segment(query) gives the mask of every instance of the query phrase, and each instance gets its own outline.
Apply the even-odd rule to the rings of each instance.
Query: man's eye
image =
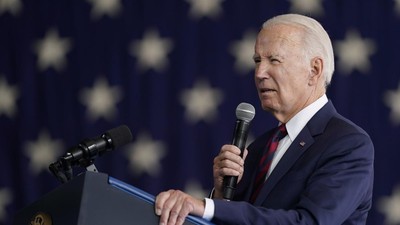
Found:
[[[256,64],[261,62],[262,61],[258,58],[255,58],[253,59]]]

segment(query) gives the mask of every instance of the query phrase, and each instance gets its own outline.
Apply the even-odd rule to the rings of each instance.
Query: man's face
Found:
[[[256,64],[255,71],[255,82],[263,109],[271,112],[282,122],[286,122],[307,105],[313,91],[313,87],[310,87],[309,82],[311,67],[311,63],[304,58],[304,54],[302,40],[303,35],[300,28],[287,25],[276,25],[271,27],[262,29],[258,35],[255,46],[255,51],[254,60]]]

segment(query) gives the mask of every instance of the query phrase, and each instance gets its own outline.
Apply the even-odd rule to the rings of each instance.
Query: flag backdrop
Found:
[[[251,127],[249,140],[276,125],[277,121],[261,109],[253,82],[253,46],[257,32],[264,21],[275,15],[292,12],[310,15],[320,21],[331,36],[336,56],[336,70],[328,94],[340,113],[354,121],[370,134],[376,149],[374,202],[369,218],[368,225],[400,224],[400,20],[400,0],[289,0],[283,1],[271,0],[76,0],[0,0],[0,224],[10,224],[15,213],[60,185],[46,168],[71,147],[78,144],[82,139],[95,137],[116,126],[126,124],[132,130],[133,142],[98,158],[95,163],[98,170],[153,194],[172,188],[181,189],[203,198],[212,187],[212,163],[221,146],[231,142],[235,119],[235,108],[241,102],[249,102],[256,107],[256,115]]]

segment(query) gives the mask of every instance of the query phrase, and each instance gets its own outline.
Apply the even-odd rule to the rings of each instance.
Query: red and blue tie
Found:
[[[287,131],[285,125],[286,124],[281,124],[279,127],[275,128],[274,133],[267,143],[268,149],[264,154],[261,159],[259,163],[259,171],[256,177],[254,188],[251,197],[250,201],[253,203],[255,200],[260,191],[261,190],[266,178],[269,169],[280,140],[287,135]]]

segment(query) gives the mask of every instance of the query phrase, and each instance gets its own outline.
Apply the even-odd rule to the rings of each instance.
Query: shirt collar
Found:
[[[322,96],[314,102],[303,109],[299,112],[292,118],[286,123],[286,127],[290,140],[293,141],[308,122],[328,101],[326,94]]]

